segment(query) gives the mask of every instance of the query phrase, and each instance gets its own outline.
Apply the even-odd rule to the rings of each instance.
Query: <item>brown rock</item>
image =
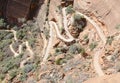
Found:
[[[59,5],[61,4],[61,0],[50,0],[49,13],[48,19],[50,20],[54,18],[55,18],[56,21],[57,16],[56,11],[57,13],[56,9],[57,10]]]
[[[118,74],[107,75],[100,77],[93,78],[88,80],[82,83],[120,83],[120,73],[116,73]]]
[[[103,22],[107,27],[110,33],[114,32],[115,31],[116,31],[115,27],[119,24],[120,24],[120,9],[119,11],[120,7],[119,5],[120,1],[120,0],[74,0],[74,8],[80,10],[81,9],[89,11],[95,14],[99,20]]]

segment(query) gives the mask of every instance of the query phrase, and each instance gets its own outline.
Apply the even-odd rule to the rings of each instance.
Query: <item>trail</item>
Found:
[[[50,37],[49,37],[48,44],[45,43],[45,45],[43,50],[43,52],[46,52],[43,54],[45,56],[43,57],[43,62],[45,62],[49,56],[49,52],[52,44],[53,36],[55,34],[53,33],[53,29],[55,29],[57,36],[60,40],[62,40],[63,42],[72,42],[74,40],[73,36],[70,34],[70,32],[68,31],[68,26],[67,26],[67,17],[66,17],[66,13],[65,10],[66,8],[64,8],[62,11],[63,12],[63,25],[67,35],[69,38],[67,39],[65,38],[60,33],[59,29],[58,28],[57,24],[55,22],[51,21],[49,22],[49,26],[50,26],[50,33],[49,34]],[[46,49],[45,49],[45,46],[46,46]],[[45,41],[45,39],[44,40]],[[44,38],[44,37],[43,37]],[[47,45],[47,46],[46,45]],[[45,50],[45,51],[44,51]]]
[[[15,57],[19,56],[22,51],[21,48],[22,50],[22,45],[19,45],[19,53],[17,53],[14,49],[12,45],[14,42],[13,40],[13,43],[9,45],[11,51],[13,52],[14,56]],[[12,32],[14,36],[14,40],[17,41],[18,41],[17,36],[16,34],[18,33],[14,30],[0,30],[1,31],[3,31]]]
[[[3,31],[12,32],[14,36],[14,40],[17,41],[18,41],[16,33],[18,33],[14,30],[0,30],[1,31]]]
[[[71,38],[67,39],[63,37],[60,33],[58,29],[58,27],[55,22],[51,21],[49,23],[50,27],[54,27],[54,28],[56,31],[57,37],[64,42],[71,42],[75,39]]]
[[[86,15],[79,12],[75,12],[78,14],[79,14],[89,21],[94,27],[96,30],[99,36],[105,45],[106,42],[106,38],[103,32],[97,23],[96,23],[91,19],[87,16]]]
[[[15,51],[12,46],[12,44],[9,45],[9,46],[14,55],[14,57],[20,56],[19,55],[19,53],[15,52]]]
[[[20,66],[21,68],[25,66],[24,65],[28,60],[32,59],[34,54],[30,46],[29,45],[28,41],[24,42],[21,44],[20,44],[18,49],[18,53],[15,51],[12,45],[14,42],[13,40],[13,43],[9,45],[11,51],[13,52],[14,56],[15,57],[19,56],[22,52],[22,50],[23,44],[25,44],[27,49],[25,50],[29,51],[29,57],[24,60],[20,63]],[[17,36],[16,37],[17,32],[14,30],[0,30],[1,31],[3,31],[12,32],[14,36],[14,40],[17,41],[18,41]]]
[[[71,40],[74,40],[73,36],[72,36],[68,30],[68,25],[67,21],[68,23],[66,13],[66,8],[64,8],[62,9],[63,17],[63,25],[67,35]]]
[[[103,71],[102,70],[101,66],[99,62],[100,58],[100,56],[102,53],[104,49],[104,48],[97,50],[94,55],[93,60],[93,64],[95,71],[98,75],[98,76],[102,76],[105,75]]]
[[[50,24],[50,32],[49,37],[50,35],[48,42],[46,50],[44,55],[43,62],[45,62],[49,56],[49,52],[53,41],[52,42],[53,38],[53,26],[52,28]]]
[[[21,61],[20,66],[20,68],[23,68],[25,63],[29,60],[33,58],[34,53],[29,45],[28,41],[24,42],[26,46],[27,49],[25,50],[29,51],[29,55],[28,58],[24,59],[26,60]]]
[[[104,75],[104,71],[103,73],[101,66],[99,62],[100,56],[103,51],[104,48],[100,49],[99,50],[95,52],[93,60],[93,64],[96,72],[99,76],[103,76]],[[97,23],[96,23],[91,19],[87,16],[86,15],[79,12],[76,12],[76,13],[81,15],[86,19],[93,25],[97,32],[99,36],[103,42],[103,48],[105,46],[106,42],[106,38],[103,32]]]

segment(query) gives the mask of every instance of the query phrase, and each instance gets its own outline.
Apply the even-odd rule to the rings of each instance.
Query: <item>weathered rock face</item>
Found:
[[[119,7],[120,0],[74,0],[74,5],[75,9],[80,10],[81,9],[89,11],[95,14],[100,21],[104,22],[108,29],[110,33],[114,32],[115,30],[116,32],[115,27],[120,24],[120,5]]]
[[[41,6],[38,12],[38,15],[37,15],[37,21],[40,28],[40,29],[43,29],[46,18],[47,8],[48,8],[48,0],[43,0],[45,2]],[[42,1],[42,0],[41,0]]]
[[[61,0],[50,0],[49,15],[48,18],[50,20],[54,18],[56,18],[57,14],[56,13],[58,9],[58,7],[61,3]]]
[[[120,73],[116,73],[118,74],[115,74],[107,76],[98,77],[90,79],[87,81],[83,83],[120,83]]]
[[[7,21],[12,24],[17,23],[17,19],[20,18],[30,19],[34,17],[36,15],[36,11],[37,11],[40,6],[41,8],[41,6],[44,2],[44,0],[0,0],[0,17],[1,15],[5,18],[6,18]]]

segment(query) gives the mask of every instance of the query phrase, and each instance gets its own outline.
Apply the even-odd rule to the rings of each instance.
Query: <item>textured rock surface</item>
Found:
[[[93,78],[86,81],[83,83],[120,83],[120,73],[116,73],[118,74],[115,74],[107,76],[108,75],[105,76]]]
[[[44,3],[41,7],[38,13],[37,19],[40,29],[43,29],[44,25],[44,24],[46,17],[47,8],[48,0],[44,0]]]
[[[120,0],[75,0],[74,3],[74,7],[79,10],[81,9],[89,11],[95,14],[100,21],[104,22],[107,27],[108,28],[110,33],[113,33],[111,32],[115,31],[115,27],[120,24],[120,9],[119,11],[120,7],[119,5],[120,1]]]

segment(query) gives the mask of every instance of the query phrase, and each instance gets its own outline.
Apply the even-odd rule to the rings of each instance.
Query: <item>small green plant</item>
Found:
[[[68,53],[67,55],[66,53],[65,59],[67,60],[69,60],[75,57],[73,55]]]
[[[74,83],[74,79],[70,76],[69,75],[65,83]]]
[[[45,28],[43,32],[47,40],[50,36],[49,33],[49,30]]]
[[[62,58],[57,59],[55,62],[57,65],[63,65],[61,64],[66,63],[66,60]]]
[[[12,42],[12,40],[10,39],[5,39],[7,40],[2,40],[0,43],[0,49],[2,49],[6,46],[10,45]]]
[[[5,76],[6,75],[1,73],[0,76],[0,80],[4,80]]]
[[[92,51],[96,48],[97,44],[97,42],[92,42],[89,46],[90,50]]]
[[[1,40],[6,39],[4,38],[8,36],[12,33],[4,31],[0,31],[0,38]],[[7,37],[7,39],[8,39],[8,38]]]
[[[65,31],[63,27],[62,28],[61,26],[60,31],[61,34]]]
[[[17,69],[14,69],[9,72],[10,80],[11,80],[16,77],[18,73]]]
[[[32,71],[33,67],[34,68],[33,64],[29,64],[25,65],[25,66],[23,70],[25,73],[30,73],[28,72]]]
[[[70,46],[68,52],[72,54],[80,54],[78,53],[84,54],[85,53],[85,49],[78,44],[74,44]]]
[[[69,5],[66,9],[67,14],[71,14],[75,12],[72,6],[73,5]]]
[[[27,31],[24,29],[20,29],[17,33],[17,38],[21,40],[24,38],[25,38]]]
[[[84,34],[84,39],[87,44],[89,41],[88,34],[86,34],[85,36]]]
[[[20,65],[21,58],[17,57],[16,58],[10,57],[8,59],[8,56],[6,60],[3,60],[3,64],[1,72],[2,71],[4,73],[6,73],[10,70],[14,68],[19,68],[19,63]]]
[[[6,23],[5,24],[4,19],[0,18],[0,27],[5,27]]]
[[[111,45],[113,40],[114,40],[114,36],[110,36],[108,38],[107,36],[107,40],[106,43],[110,45]]]
[[[4,54],[4,53],[0,51],[0,61],[3,60]]]
[[[20,81],[23,82],[27,79],[27,74],[25,72],[21,71],[21,74],[19,78]]]
[[[73,26],[77,28],[75,29],[82,30],[83,30],[83,29],[86,25],[87,22],[85,18],[79,14],[74,14],[74,19]]]
[[[31,38],[28,40],[31,47],[34,47],[34,45],[36,41],[36,39],[35,38]]]
[[[26,21],[26,19],[24,18],[18,18],[18,22],[23,23],[27,22]]]
[[[66,53],[68,49],[67,47],[59,47],[55,49],[55,55],[60,55],[58,54]]]
[[[120,24],[115,27],[116,29],[120,30]]]

